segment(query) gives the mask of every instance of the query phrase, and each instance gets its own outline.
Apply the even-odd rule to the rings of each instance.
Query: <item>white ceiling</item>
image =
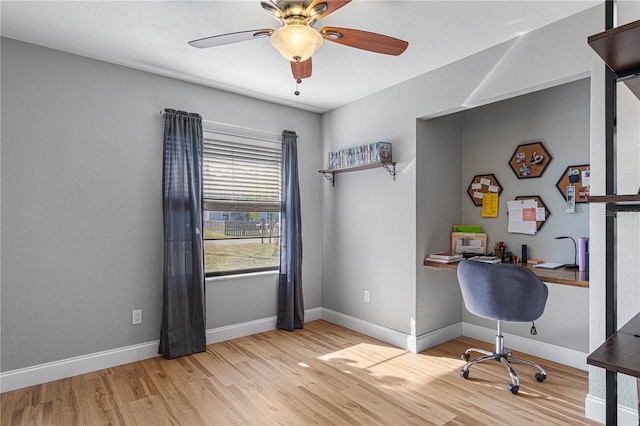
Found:
[[[571,15],[599,4],[601,0],[579,1],[539,0],[531,1],[384,1],[356,0],[317,22],[314,27],[333,26],[358,29],[387,35],[409,41],[409,48],[399,57],[372,53],[325,41],[313,57],[313,75],[300,85],[300,96],[293,95],[296,87],[288,62],[271,46],[268,38],[197,50],[186,43],[191,40],[218,34],[266,28],[277,28],[278,22],[263,10],[258,1],[62,1],[2,1],[1,5],[1,32],[3,36],[97,59],[316,112],[325,112]]]

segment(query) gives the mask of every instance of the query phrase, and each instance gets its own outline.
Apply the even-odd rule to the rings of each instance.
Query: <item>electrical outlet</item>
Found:
[[[135,325],[142,324],[142,310],[140,309],[136,310],[133,310],[132,313],[132,325]]]
[[[364,290],[364,302],[369,303],[370,301],[370,291],[368,290]]]

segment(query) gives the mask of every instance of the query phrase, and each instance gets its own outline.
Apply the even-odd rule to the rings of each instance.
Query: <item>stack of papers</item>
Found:
[[[497,257],[493,256],[475,256],[470,258],[470,260],[479,261],[479,262],[488,263],[501,263],[501,259]]]
[[[441,263],[453,263],[461,261],[463,258],[463,254],[456,254],[449,252],[442,251],[438,252],[432,253],[425,260]]]
[[[560,263],[550,262],[544,262],[546,263],[541,263],[533,265],[536,268],[551,269],[555,269],[559,268],[563,266],[564,265]]]

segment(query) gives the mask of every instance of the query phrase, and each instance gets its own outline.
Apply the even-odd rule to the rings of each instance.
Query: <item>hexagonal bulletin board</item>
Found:
[[[474,176],[467,190],[467,192],[475,206],[482,206],[483,200],[482,196],[486,193],[493,192],[500,194],[503,189],[497,179],[493,174],[483,174]]]
[[[548,219],[551,214],[551,213],[546,206],[541,198],[542,197],[535,195],[537,196],[519,196],[515,197],[515,200],[529,200],[531,199],[536,200],[537,204],[539,208],[544,208],[545,210],[545,221],[536,221],[536,227],[539,232],[540,229]]]
[[[541,142],[535,142],[533,143],[522,144],[517,147],[510,160],[509,164],[513,171],[519,179],[530,178],[536,178],[541,176],[547,167],[552,158]]]
[[[590,167],[587,163],[587,165],[568,166],[560,177],[556,184],[556,186],[566,202],[567,196],[567,187],[571,185],[575,187],[575,203],[588,203],[587,198],[590,194]]]

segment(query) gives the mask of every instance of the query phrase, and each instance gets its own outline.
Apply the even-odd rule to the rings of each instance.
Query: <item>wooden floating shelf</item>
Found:
[[[383,167],[383,165],[395,166],[395,162],[374,162],[355,166],[339,168],[331,169],[325,169],[318,171],[321,173],[338,173],[349,172],[368,169],[377,168]]]
[[[619,72],[633,68],[640,67],[640,21],[636,21],[631,23],[610,29],[606,31],[588,37],[588,43],[614,72]]]
[[[593,196],[589,196],[587,199],[588,202],[593,203],[640,203],[640,194],[630,194],[628,195],[611,195]]]
[[[357,171],[376,168],[384,168],[389,174],[393,176],[394,182],[395,180],[396,172],[395,167],[397,162],[373,162],[354,166],[331,169],[327,169],[319,170],[320,173],[335,186],[335,179],[334,175],[337,173],[341,173]]]
[[[610,29],[601,33],[588,37],[588,43],[605,62],[612,71],[619,73],[631,70],[640,72],[640,21],[636,21],[631,23]],[[640,98],[640,76],[634,78],[626,79],[624,82],[639,100]]]

